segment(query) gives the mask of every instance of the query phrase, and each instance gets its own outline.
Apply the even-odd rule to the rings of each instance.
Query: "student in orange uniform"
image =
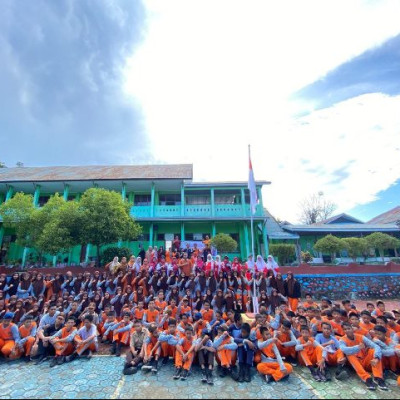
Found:
[[[50,364],[50,367],[63,364],[66,360],[66,357],[72,354],[75,348],[74,343],[74,338],[77,331],[75,327],[76,321],[74,317],[68,317],[65,327],[60,330],[55,334],[51,337],[51,343],[55,350],[56,354],[54,358]]]
[[[382,365],[384,370],[390,370],[395,373],[398,371],[399,365],[399,359],[398,354],[400,354],[400,350],[396,350],[395,344],[391,339],[387,337],[387,331],[384,327],[377,325],[373,331],[374,337],[373,342],[379,346],[381,350],[382,354]]]
[[[360,320],[358,314],[354,313],[350,313],[349,316],[349,322],[353,327],[355,335],[356,334],[363,335],[361,336],[366,336],[370,339],[371,337],[368,331],[360,326]]]
[[[14,316],[12,312],[6,312],[2,318],[2,322],[0,324],[0,350],[2,356],[8,359],[14,359],[17,357],[16,348],[16,343],[18,343],[20,339],[19,332],[17,326],[11,322]]]
[[[180,339],[180,337],[177,331],[177,321],[171,318],[168,322],[168,329],[161,333],[158,340],[161,344],[161,353],[163,360],[162,365],[166,365],[169,360],[169,356],[175,359],[176,347]]]
[[[37,327],[36,323],[33,320],[33,316],[27,315],[23,323],[19,328],[20,340],[18,343],[19,350],[26,362],[30,362],[30,357],[31,351],[36,339]]]
[[[298,353],[298,358],[301,365],[308,367],[314,380],[318,382],[322,380],[318,372],[318,367],[323,364],[323,356],[322,358],[323,349],[321,345],[319,345],[311,335],[310,330],[308,326],[303,325],[300,329],[301,336],[297,340],[297,344],[295,349]]]
[[[208,332],[204,330],[201,336],[196,340],[195,345],[196,345],[195,350],[198,356],[199,363],[202,371],[202,382],[210,385],[214,385],[213,377],[214,363],[215,356],[216,350],[214,347]]]
[[[167,310],[170,310],[171,312],[171,318],[175,319],[177,318],[178,308],[176,304],[176,301],[173,297],[170,301],[170,305],[168,307],[167,305]]]
[[[365,310],[361,312],[361,318],[360,327],[365,330],[369,332],[374,329],[375,325],[375,324],[371,322],[372,319],[371,314],[369,311]]]
[[[192,327],[187,327],[185,331],[185,338],[180,339],[176,347],[175,363],[176,369],[173,379],[178,380],[176,379],[186,380],[188,376],[195,354],[195,350],[194,333]]]
[[[342,310],[335,308],[333,309],[332,310],[332,316],[333,318],[330,322],[335,335],[340,337],[344,336],[344,331],[342,325]]]
[[[155,307],[155,303],[154,301],[150,301],[148,305],[148,310],[145,311],[143,317],[143,324],[145,327],[149,327],[153,323],[157,325],[159,324],[159,312]]]
[[[142,368],[143,371],[151,371],[155,374],[159,373],[158,372],[158,366],[159,360],[161,353],[161,344],[159,341],[159,333],[158,328],[156,324],[151,324],[148,328],[148,335],[145,340],[144,349],[144,359],[143,357],[144,364]]]
[[[145,312],[144,305],[144,301],[139,301],[137,307],[134,308],[133,316],[134,316],[135,321],[143,321],[144,316]]]
[[[232,363],[233,353],[235,353],[238,347],[234,340],[234,338],[230,336],[225,325],[220,325],[217,330],[217,335],[213,343],[214,348],[217,350],[217,355],[219,360],[221,364],[222,370],[220,377],[225,377],[232,372]]]
[[[295,347],[297,343],[296,338],[291,330],[292,326],[290,322],[286,320],[284,320],[281,325],[280,329],[275,331],[274,336],[277,340],[276,344],[280,353],[282,357],[285,357],[287,361],[291,362],[292,365],[295,366],[297,365],[296,356],[296,352]]]
[[[287,378],[293,370],[291,365],[283,362],[281,355],[276,344],[278,340],[272,337],[271,333],[267,327],[261,327],[260,331],[262,339],[258,341],[258,347],[262,354],[262,358],[261,363],[258,364],[257,369],[260,374],[264,376],[267,383],[277,382]]]
[[[203,319],[209,323],[211,323],[215,318],[214,312],[211,308],[211,306],[210,302],[206,301],[204,303],[204,308],[200,311],[202,315]]]
[[[101,332],[100,332],[102,336],[102,342],[105,343],[112,343],[113,341],[113,334],[114,336],[113,329],[112,329],[118,322],[116,318],[116,314],[115,311],[111,311],[107,313],[107,318],[104,323]],[[115,352],[111,352],[111,354],[115,354]]]
[[[341,349],[360,378],[366,385],[369,390],[376,390],[377,385],[383,390],[387,390],[387,387],[383,379],[382,362],[381,360],[382,354],[380,349],[377,345],[367,338],[360,335],[356,335],[351,324],[346,322],[342,324],[345,334],[340,340],[339,344]],[[371,369],[373,377],[366,371]],[[376,384],[374,381],[375,378]]]
[[[118,358],[121,354],[122,346],[128,346],[130,337],[130,332],[132,328],[132,324],[130,319],[132,315],[128,312],[123,313],[123,320],[117,323],[110,328],[113,332],[113,337],[112,354],[115,354]]]

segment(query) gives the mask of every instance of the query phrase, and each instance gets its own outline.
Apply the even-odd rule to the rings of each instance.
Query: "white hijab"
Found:
[[[272,255],[269,255],[267,261],[267,266],[268,270],[272,270],[274,273],[275,278],[276,276],[279,271],[279,266]]]
[[[257,269],[257,271],[262,272],[263,272],[267,269],[267,265],[261,255],[259,255],[258,254],[256,263]]]
[[[142,261],[140,256],[138,257],[137,257],[133,267],[133,271],[134,270],[137,272],[135,273],[139,273],[141,268],[141,261]]]
[[[116,255],[110,265],[110,271],[114,273],[120,265],[119,260],[119,259]]]

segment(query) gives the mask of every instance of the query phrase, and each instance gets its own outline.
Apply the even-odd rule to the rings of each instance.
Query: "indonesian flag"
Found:
[[[256,213],[256,207],[258,203],[258,200],[256,186],[254,176],[251,159],[250,154],[250,145],[249,147],[249,176],[248,187],[250,194],[250,199],[251,211],[253,215]]]

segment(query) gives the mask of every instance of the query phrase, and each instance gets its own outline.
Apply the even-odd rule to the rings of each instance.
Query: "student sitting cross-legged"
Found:
[[[185,338],[180,339],[176,347],[175,363],[176,369],[175,374],[173,378],[176,379],[186,380],[189,374],[190,369],[195,355],[195,348],[194,333],[193,328],[190,326],[185,329]]]
[[[201,336],[195,342],[196,346],[195,350],[198,356],[199,363],[202,371],[202,382],[210,385],[214,385],[213,379],[213,375],[215,355],[216,351],[210,338],[210,334],[208,330],[204,329]]]
[[[74,317],[69,317],[66,322],[65,326],[52,336],[50,341],[54,348],[56,354],[54,358],[50,364],[50,367],[54,367],[56,365],[60,365],[66,361],[66,357],[71,355],[75,351],[74,340],[77,331],[75,327],[76,321]]]
[[[141,321],[137,320],[134,324],[134,329],[130,336],[130,351],[127,353],[123,373],[125,375],[131,375],[137,373],[138,369],[143,362],[144,356],[144,344],[145,340],[148,335],[148,331],[143,326]]]

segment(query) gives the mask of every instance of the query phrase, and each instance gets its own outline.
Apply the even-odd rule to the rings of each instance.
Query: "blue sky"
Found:
[[[263,193],[264,203],[276,217],[296,222],[301,199],[312,193],[323,191],[326,197],[338,204],[338,212],[349,212],[364,220],[398,205],[400,169],[400,70],[400,2],[393,0],[277,1],[251,1],[134,0],[71,0],[49,1],[3,0],[0,18],[0,160],[12,167],[19,160],[27,166],[100,164],[193,163],[195,180],[247,180],[247,145],[251,144],[255,177],[273,182]]]

